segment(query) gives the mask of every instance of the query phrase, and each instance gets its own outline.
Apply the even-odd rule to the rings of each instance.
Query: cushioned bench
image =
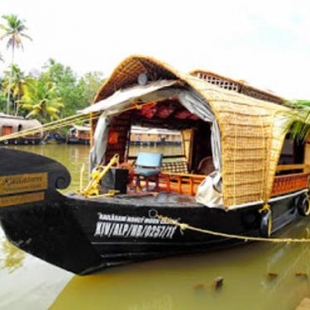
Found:
[[[184,173],[189,173],[188,168],[186,161],[182,160],[184,161],[165,162],[162,163],[161,171],[163,172],[167,172]]]

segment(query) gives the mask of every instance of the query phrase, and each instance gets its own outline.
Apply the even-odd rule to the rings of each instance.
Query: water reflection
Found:
[[[278,244],[252,243],[237,248],[206,254],[179,257],[146,262],[113,269],[95,275],[84,277],[74,276],[53,304],[51,309],[62,309],[67,308],[84,309],[92,305],[92,309],[150,309],[273,309],[277,307],[281,309],[293,309],[306,296],[310,295],[309,274],[310,247],[305,244]],[[283,234],[277,237],[304,237],[308,232],[306,221],[302,221],[296,226],[291,227]],[[223,284],[219,289],[215,289],[214,282],[218,277],[223,277]]]
[[[22,267],[24,258],[25,258],[25,253],[14,246],[6,239],[3,239],[2,243],[1,241],[0,252],[1,256],[0,257],[4,257],[4,258],[0,260],[0,269],[6,269],[11,273],[18,269],[18,268]]]

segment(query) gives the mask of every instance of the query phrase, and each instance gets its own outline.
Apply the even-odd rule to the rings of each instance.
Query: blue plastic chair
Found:
[[[140,189],[140,182],[141,180],[145,180],[146,186],[146,190],[150,189],[149,188],[149,181],[154,181],[155,183],[155,190],[158,190],[159,184],[159,178],[160,168],[162,164],[163,153],[162,155],[162,153],[140,152],[139,152],[136,160],[134,172],[136,179],[136,184]]]

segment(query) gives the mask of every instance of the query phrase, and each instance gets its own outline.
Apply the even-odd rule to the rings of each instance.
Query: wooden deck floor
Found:
[[[111,201],[112,204],[116,202],[121,205],[132,204],[136,206],[148,205],[156,207],[203,207],[202,205],[197,203],[194,196],[185,195],[185,194],[170,193],[163,191],[155,192],[147,191],[149,192],[137,191],[129,191],[125,194],[118,194],[111,197],[95,196],[87,198],[77,193],[67,193],[68,197],[73,198],[84,200],[92,200],[100,202],[100,201],[104,202]]]

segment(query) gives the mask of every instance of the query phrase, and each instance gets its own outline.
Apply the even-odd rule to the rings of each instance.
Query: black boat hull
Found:
[[[148,199],[130,197],[90,199],[76,194],[66,195],[59,193],[57,189],[66,187],[70,182],[70,176],[66,168],[54,161],[44,157],[19,151],[0,149],[0,163],[2,168],[0,175],[0,221],[7,238],[19,248],[47,262],[77,274],[87,274],[103,268],[149,259],[173,255],[205,251],[244,243],[245,240],[185,229],[161,220],[158,216],[164,216],[196,228],[231,235],[262,237],[263,204],[258,204],[229,211],[215,208],[207,208],[184,196],[161,193],[156,197]],[[272,213],[272,233],[299,217],[298,205],[304,195],[303,190],[269,202]]]

